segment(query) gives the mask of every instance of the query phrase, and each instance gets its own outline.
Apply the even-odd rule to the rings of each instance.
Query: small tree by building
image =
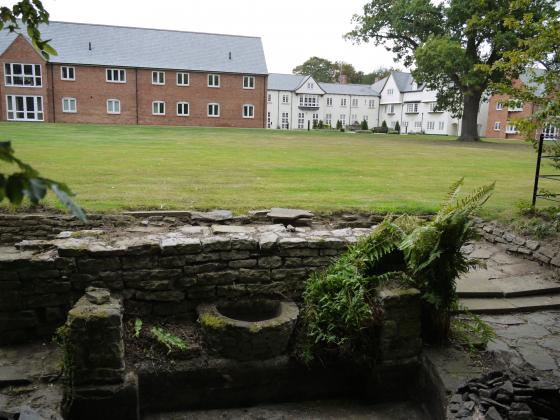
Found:
[[[397,121],[394,128],[396,132],[397,131],[399,133],[400,133],[400,129],[401,130],[399,122]]]
[[[385,120],[383,120],[381,126],[381,127],[385,128],[388,128],[387,124]]]
[[[337,120],[336,127],[337,131],[338,130],[342,129],[342,122],[339,120]]]
[[[368,130],[369,126],[368,128],[368,122],[365,120],[364,119],[361,123],[361,129],[364,130]]]

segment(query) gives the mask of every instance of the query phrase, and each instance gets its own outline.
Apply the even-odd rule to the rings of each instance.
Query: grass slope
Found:
[[[486,141],[474,144],[460,143],[449,137],[355,134],[326,131],[322,132],[166,127],[12,123],[0,123],[0,140],[11,140],[17,156],[36,167],[42,175],[66,182],[77,194],[77,201],[89,211],[133,209],[186,209],[227,208],[236,211],[274,206],[301,207],[325,212],[346,209],[358,209],[385,212],[399,211],[418,212],[433,211],[452,181],[464,175],[468,188],[497,180],[496,192],[485,208],[491,215],[506,217],[518,201],[531,199],[535,154],[529,145],[519,141]],[[56,204],[49,194],[47,203]]]

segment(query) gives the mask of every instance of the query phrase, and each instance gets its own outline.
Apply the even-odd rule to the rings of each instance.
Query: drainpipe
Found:
[[[52,122],[56,124],[56,115],[55,98],[54,85],[54,81],[53,64],[51,63],[45,63],[48,69],[49,67],[50,69],[50,73],[51,97],[52,117]]]
[[[139,113],[138,106],[139,108],[138,97],[138,68],[135,68],[135,95],[136,115],[136,125],[140,124],[139,123]]]

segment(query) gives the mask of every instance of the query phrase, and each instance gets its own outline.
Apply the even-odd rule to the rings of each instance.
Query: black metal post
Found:
[[[534,181],[534,185],[532,201],[533,208],[536,204],[537,195],[538,191],[538,185],[540,173],[541,160],[544,138],[544,133],[541,133],[539,138],[538,153],[536,167],[535,177]]]

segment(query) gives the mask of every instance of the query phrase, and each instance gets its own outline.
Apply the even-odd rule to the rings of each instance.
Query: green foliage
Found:
[[[532,237],[540,240],[549,237],[553,237],[560,234],[560,207],[535,208],[528,203],[524,205],[520,205],[518,209],[519,216],[514,219],[511,225],[514,230],[520,234]]]
[[[34,168],[15,157],[14,152],[11,146],[10,142],[0,142],[0,160],[17,166],[19,171],[7,175],[0,172],[0,203],[5,199],[9,202],[16,205],[20,205],[26,196],[32,204],[36,204],[45,197],[48,189],[54,192],[60,201],[78,218],[83,221],[86,221],[86,217],[83,211],[70,197],[74,195],[65,184],[39,176],[39,174]]]
[[[143,323],[143,321],[142,320],[137,318],[135,321],[134,326],[134,336],[135,338],[139,338],[142,329]]]
[[[315,120],[313,120],[312,127],[313,129],[317,129],[318,127],[318,122]]]
[[[166,347],[169,353],[174,350],[185,351],[188,349],[187,344],[180,338],[159,327],[152,327],[150,331],[155,339],[161,344]]]
[[[545,19],[558,16],[558,12],[555,8],[556,0],[523,0],[512,2],[481,2],[477,0],[452,0],[444,2],[433,2],[429,0],[372,0],[364,6],[363,15],[355,15],[352,20],[357,26],[345,36],[355,42],[372,42],[376,45],[383,45],[395,54],[395,61],[403,61],[406,67],[416,64],[413,74],[417,81],[438,92],[437,99],[438,107],[451,111],[455,115],[463,115],[462,139],[477,139],[476,120],[481,96],[491,83],[510,83],[510,78],[500,69],[493,66],[510,52],[525,51],[537,32],[536,27]]]
[[[25,25],[27,34],[31,39],[33,44],[41,53],[45,59],[49,59],[49,55],[57,55],[57,52],[49,45],[50,40],[42,40],[39,28],[40,24],[47,24],[49,20],[49,14],[44,8],[40,0],[20,0],[11,7],[5,6],[0,6],[0,31],[5,28],[10,32],[19,32],[21,29],[19,25],[18,18]]]
[[[389,75],[393,71],[399,71],[399,69],[391,67],[379,67],[370,73],[365,73],[361,71],[357,71],[353,65],[340,61],[333,62],[327,59],[314,56],[309,58],[302,64],[297,66],[292,70],[293,74],[310,75],[318,82],[337,82],[341,73],[346,76],[348,83],[367,84],[372,84],[378,80]]]
[[[319,120],[317,128],[319,129],[323,129],[324,128],[324,124],[322,120]]]
[[[386,128],[388,128],[388,126],[385,120],[383,120],[381,126],[381,127]]]
[[[335,76],[334,63],[326,59],[314,56],[305,61],[303,64],[297,66],[292,70],[293,74],[308,75],[312,76],[317,82],[334,82]]]
[[[399,122],[397,121],[395,124],[394,130],[398,133],[400,133],[400,129],[401,130]]]
[[[454,317],[451,322],[451,337],[453,341],[471,352],[475,352],[478,350],[484,350],[490,341],[494,341],[497,335],[490,325],[483,321],[479,316],[467,312],[466,314],[460,317]]]
[[[356,355],[357,351],[368,349],[372,339],[372,330],[380,320],[381,306],[376,293],[379,286],[388,283],[412,286],[420,290],[427,311],[423,333],[425,338],[432,341],[439,341],[448,337],[450,313],[457,303],[455,284],[457,277],[477,263],[468,259],[461,251],[461,247],[476,235],[468,217],[488,199],[493,189],[493,184],[478,188],[466,196],[460,198],[460,188],[463,183],[461,179],[452,185],[436,216],[428,221],[413,216],[387,217],[366,237],[361,239],[333,264],[323,271],[312,275],[306,284],[304,295],[304,313],[305,331],[311,346],[334,346],[344,353]]]
[[[368,128],[368,122],[365,120],[363,120],[360,125],[361,130],[368,130],[369,126]]]
[[[342,122],[339,120],[337,120],[336,127],[337,130],[341,130],[343,128],[342,126]]]

